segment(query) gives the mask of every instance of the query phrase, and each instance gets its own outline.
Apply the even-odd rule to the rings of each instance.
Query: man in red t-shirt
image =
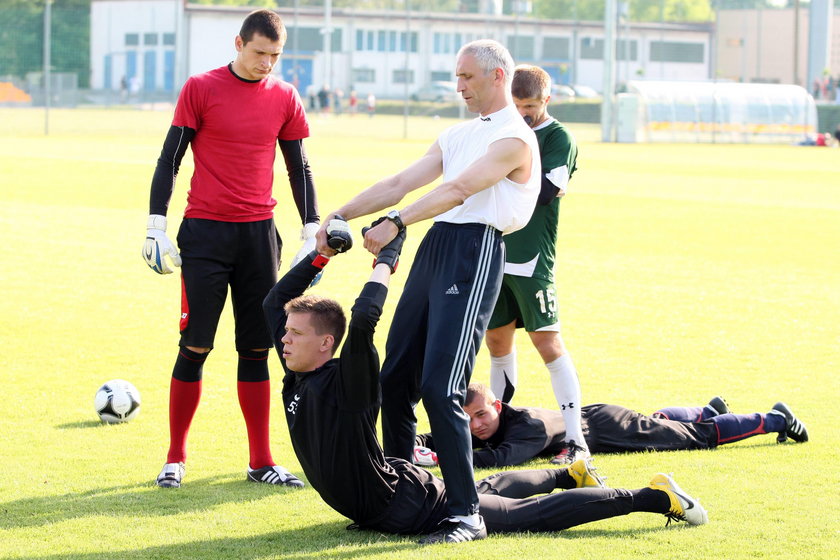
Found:
[[[279,15],[268,10],[258,10],[248,15],[235,39],[236,59],[228,65],[190,78],[184,86],[152,180],[144,258],[151,268],[162,275],[172,272],[165,255],[182,271],[182,297],[179,352],[172,372],[169,409],[170,445],[166,462],[156,482],[161,487],[180,487],[184,472],[187,433],[200,399],[203,364],[213,346],[216,329],[230,285],[235,322],[235,342],[239,356],[237,391],[248,434],[250,455],[247,476],[250,481],[302,488],[303,482],[273,460],[269,444],[270,387],[267,360],[272,339],[263,319],[262,301],[276,281],[282,245],[273,220],[273,171],[277,142],[283,154],[295,203],[303,226],[304,246],[294,261],[314,249],[319,222],[315,192],[302,140],[310,135],[305,112],[296,89],[271,74],[288,36]],[[177,237],[180,255],[166,234],[166,213],[181,160],[191,143],[195,167],[185,212]]]

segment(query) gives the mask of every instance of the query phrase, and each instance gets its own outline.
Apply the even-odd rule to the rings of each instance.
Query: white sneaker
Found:
[[[168,488],[179,488],[183,477],[185,473],[185,465],[182,461],[175,463],[166,463],[157,478],[156,483],[159,487]]]

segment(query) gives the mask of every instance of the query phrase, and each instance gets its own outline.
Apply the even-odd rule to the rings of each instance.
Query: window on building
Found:
[[[388,37],[388,52],[395,52],[398,50],[404,51],[403,47],[398,49],[397,42],[397,31],[390,31]]]
[[[511,54],[515,60],[534,60],[534,40],[533,36],[516,35],[508,36],[508,44]]]
[[[616,51],[617,50],[616,56],[618,60],[630,60],[634,61],[638,60],[638,42],[635,40],[622,40],[617,41]],[[629,43],[629,59],[628,57],[627,47]]]
[[[376,47],[375,46],[375,36],[374,31],[368,31],[366,35],[367,41],[367,46],[366,50],[370,51],[374,51]]]
[[[543,40],[542,58],[546,60],[568,60],[571,58],[570,47],[570,40],[566,37],[545,37]]]
[[[399,84],[410,83],[408,84],[414,83],[414,72],[411,70],[407,70],[404,69],[400,70],[393,70],[393,77],[392,81],[395,83],[401,83]]]
[[[453,72],[449,71],[432,71],[430,76],[431,81],[453,81],[454,75],[453,77]]]
[[[354,83],[375,83],[375,70],[368,68],[355,68],[352,70],[353,80]]]
[[[599,60],[603,58],[604,46],[604,39],[584,38],[581,42],[581,52],[580,57],[583,59],[590,59]],[[638,41],[619,39],[616,43],[616,60],[628,60],[627,55],[627,46],[629,42],[629,60],[638,60]]]
[[[377,32],[377,42],[378,42],[376,50],[380,52],[385,52],[387,49],[387,32],[383,30]]]
[[[147,46],[153,46],[158,44],[158,33],[145,33],[143,37],[143,44]]]
[[[176,44],[176,34],[174,33],[164,33],[163,36],[163,45],[170,46],[171,46]]]
[[[702,43],[695,43],[668,41],[652,41],[650,47],[650,61],[655,62],[672,62],[695,63],[703,63],[705,59],[705,45]]]
[[[139,33],[125,33],[125,46],[129,47],[132,46],[139,46]]]
[[[287,40],[285,44],[285,49],[293,53],[297,47],[297,52],[309,52],[322,51],[324,47],[324,41],[320,28],[314,27],[300,27],[296,28],[287,28]],[[341,50],[342,29],[334,29],[331,38],[331,52],[337,52]]]
[[[365,32],[362,30],[356,30],[356,50],[359,51],[365,50],[364,45]]]
[[[599,60],[603,58],[603,46],[604,42],[603,39],[595,39],[590,37],[586,37],[581,39],[580,52],[580,58],[582,59]]]

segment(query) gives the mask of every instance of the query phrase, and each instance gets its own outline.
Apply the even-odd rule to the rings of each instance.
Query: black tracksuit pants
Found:
[[[429,419],[446,488],[449,515],[467,515],[477,512],[478,500],[473,479],[472,446],[468,417],[462,408],[477,350],[480,346],[501,285],[504,260],[504,247],[499,230],[483,224],[455,224],[439,222],[432,226],[419,248],[394,315],[386,346],[386,357],[381,371],[383,440],[385,455],[411,460],[416,430],[414,407],[422,398]]]

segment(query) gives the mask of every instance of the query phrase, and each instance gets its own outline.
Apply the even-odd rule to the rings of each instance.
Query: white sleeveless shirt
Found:
[[[521,229],[528,223],[534,210],[541,183],[541,166],[538,144],[534,132],[529,128],[513,105],[509,105],[495,113],[453,126],[443,132],[437,140],[443,154],[443,181],[451,180],[459,175],[470,165],[485,154],[492,143],[505,138],[520,138],[531,148],[531,172],[529,182],[522,184],[505,178],[494,185],[468,197],[463,203],[435,217],[435,221],[454,223],[479,223],[491,225],[505,234]]]

